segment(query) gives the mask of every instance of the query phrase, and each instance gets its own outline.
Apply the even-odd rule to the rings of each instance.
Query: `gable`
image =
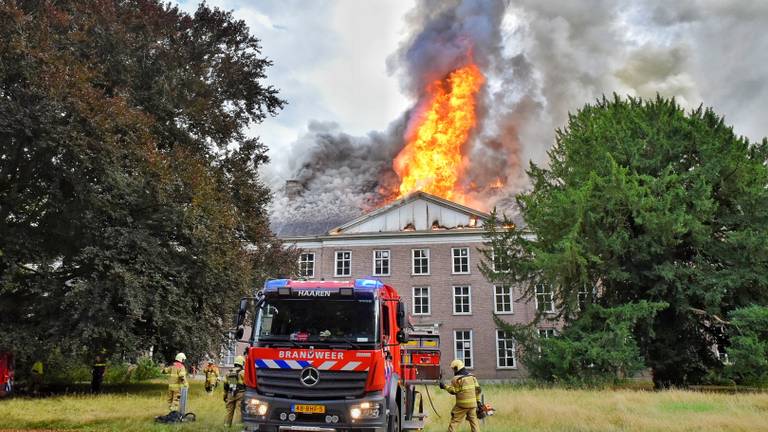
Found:
[[[422,192],[417,192],[382,208],[374,211],[330,231],[331,234],[347,234],[408,231],[425,231],[468,228],[480,228],[489,215]]]

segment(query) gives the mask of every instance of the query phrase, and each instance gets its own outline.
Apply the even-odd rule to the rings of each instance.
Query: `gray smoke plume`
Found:
[[[675,97],[680,104],[689,109],[702,103],[725,115],[736,131],[756,141],[766,134],[765,117],[768,106],[768,37],[763,36],[768,24],[768,2],[711,0],[647,1],[641,4],[628,0],[541,1],[537,0],[420,0],[405,18],[409,33],[398,50],[387,58],[387,68],[401,80],[403,91],[418,99],[426,84],[467,63],[469,50],[487,79],[479,103],[479,124],[465,151],[469,165],[462,186],[470,194],[476,208],[509,207],[515,194],[528,187],[524,171],[529,162],[547,164],[546,151],[553,145],[555,129],[565,126],[568,114],[606,94]],[[299,144],[291,172],[311,192],[290,201],[279,195],[274,209],[285,218],[306,216],[300,209],[328,198],[329,213],[342,219],[383,203],[397,179],[391,168],[392,160],[402,147],[409,116],[407,111],[383,132],[373,132],[364,137],[352,137],[327,125],[314,124]],[[498,180],[504,185],[500,188],[492,187]]]

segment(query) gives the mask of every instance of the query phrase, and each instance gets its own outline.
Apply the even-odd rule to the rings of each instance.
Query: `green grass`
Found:
[[[652,392],[627,390],[593,390],[533,389],[507,386],[484,386],[486,400],[492,402],[498,413],[482,425],[484,431],[732,431],[768,431],[768,394],[719,394],[683,391]],[[220,387],[214,396],[206,396],[199,381],[192,385],[189,405],[199,421],[180,425],[161,425],[153,423],[154,416],[165,414],[165,387],[162,383],[126,387],[100,396],[72,395],[33,399],[21,398],[0,401],[0,429],[44,429],[108,431],[224,431],[224,406]],[[425,398],[425,408],[430,414],[426,431],[442,431],[446,429],[452,398],[433,386],[430,391],[441,419],[432,412]],[[469,431],[465,423],[460,430]]]

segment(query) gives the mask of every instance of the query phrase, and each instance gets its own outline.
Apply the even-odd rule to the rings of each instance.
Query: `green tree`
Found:
[[[492,265],[483,265],[490,280],[522,285],[524,297],[535,298],[536,288],[552,290],[558,313],[551,318],[578,319],[580,303],[596,303],[608,308],[642,300],[668,303],[668,307],[657,314],[650,333],[636,335],[657,386],[682,385],[698,382],[710,368],[719,366],[713,348],[720,332],[712,316],[723,316],[736,308],[752,303],[768,303],[768,188],[768,141],[754,144],[736,135],[713,110],[700,108],[686,114],[674,101],[658,97],[651,101],[614,97],[586,106],[570,117],[566,128],[557,132],[547,168],[532,164],[528,170],[533,189],[517,198],[526,226],[515,228],[509,221],[490,224],[488,260],[495,259],[503,271],[495,272]]]
[[[748,307],[736,309],[729,314],[730,323],[729,331],[732,335],[730,339],[730,345],[727,349],[729,363],[724,370],[725,375],[740,384],[768,386],[768,307],[753,305]]]
[[[152,347],[166,359],[179,349],[196,356],[217,352],[239,296],[251,293],[269,274],[293,272],[296,252],[283,247],[269,230],[266,209],[271,196],[256,172],[267,159],[265,146],[246,134],[247,128],[278,112],[285,103],[274,88],[263,84],[270,62],[260,55],[259,41],[229,13],[202,4],[192,16],[156,0],[108,0],[20,1],[0,2],[0,325],[0,345],[11,346],[22,358],[56,349],[67,355],[92,353],[102,348],[130,356]]]
[[[644,300],[610,308],[604,308],[595,304],[591,305],[575,320],[569,321],[559,334],[543,337],[530,325],[511,325],[496,317],[496,324],[516,339],[516,351],[532,377],[539,380],[570,385],[598,385],[614,383],[638,373],[646,367],[634,333],[647,333],[654,316],[660,310],[668,305],[661,303],[649,303]]]

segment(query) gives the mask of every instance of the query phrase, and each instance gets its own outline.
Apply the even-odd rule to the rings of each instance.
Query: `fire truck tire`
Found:
[[[401,420],[399,403],[395,402],[390,411],[390,415],[388,419],[387,428],[387,432],[400,432],[400,420]]]

